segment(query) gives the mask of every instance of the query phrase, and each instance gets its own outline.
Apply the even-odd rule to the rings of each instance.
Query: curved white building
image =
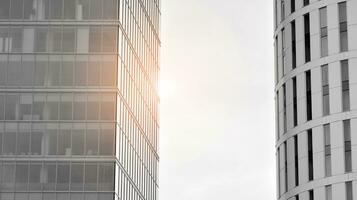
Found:
[[[275,63],[276,121],[277,191],[277,199],[286,200],[357,200],[357,194],[357,0],[274,0],[275,20]]]

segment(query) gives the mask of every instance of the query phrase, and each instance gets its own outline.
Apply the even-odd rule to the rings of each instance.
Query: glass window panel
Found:
[[[75,94],[74,105],[74,113],[73,113],[75,121],[76,120],[85,120],[86,112],[86,103],[87,99],[86,95],[78,94],[76,96]]]
[[[28,193],[15,193],[15,200],[28,200]]]
[[[76,5],[76,1],[72,0],[64,0],[64,19],[75,19],[75,13]]]
[[[103,26],[103,52],[116,52],[117,42],[116,43],[117,36],[117,32],[118,28],[115,27]]]
[[[6,191],[13,190],[15,185],[15,163],[13,163],[3,162],[1,174],[1,189],[2,191]],[[1,197],[0,199],[2,199]]]
[[[34,99],[32,109],[32,120],[43,120],[44,118],[44,109],[46,98],[45,94],[36,94],[34,97]]]
[[[42,193],[29,193],[29,200],[42,200]]]
[[[69,198],[69,193],[57,193],[56,197],[57,195],[57,200],[68,200]]]
[[[99,164],[99,190],[106,191],[113,191],[114,189],[114,164],[110,163],[101,163],[103,164]]]
[[[22,85],[27,86],[32,86],[32,83],[34,79],[35,60],[34,56],[23,56],[22,59],[22,71],[21,75]]]
[[[51,94],[50,93],[47,97],[47,102],[45,112],[45,119],[53,120],[57,120],[58,119],[59,109],[59,102],[60,100],[59,95]]]
[[[3,144],[2,146],[3,140],[3,130],[1,130],[2,129],[0,126],[0,151],[0,155],[3,155],[2,148]],[[0,164],[0,171],[1,173],[1,162]],[[1,174],[0,173],[0,178],[1,178]]]
[[[4,138],[3,137],[4,142],[3,147],[3,154],[6,155],[13,155],[15,154],[16,140],[16,132],[10,132],[6,131],[3,136]]]
[[[73,155],[84,155],[84,140],[85,128],[84,126],[82,127],[75,127],[75,128],[72,133],[72,137],[73,149],[72,151]]]
[[[34,85],[37,86],[45,86],[47,74],[48,66],[48,57],[46,56],[37,56],[36,59],[36,63],[34,75]]]
[[[93,163],[87,163],[85,167],[85,186],[84,190],[87,191],[96,191],[97,189],[97,164]]]
[[[347,11],[346,6],[346,2],[342,2],[338,4],[339,10],[339,20],[340,22],[344,22],[347,21],[347,13],[346,13]]]
[[[50,0],[50,9],[51,19],[62,19],[63,4],[63,0]]]
[[[101,200],[110,200],[114,199],[114,193],[98,193],[98,199]]]
[[[0,192],[0,199],[3,200],[13,200],[14,198],[14,193],[6,193],[2,192],[1,194]]]
[[[88,200],[97,200],[97,193],[85,193],[85,199]]]
[[[325,187],[326,193],[326,200],[332,200],[332,189],[331,185],[329,185]]]
[[[91,56],[88,65],[88,85],[91,86],[99,86],[100,82],[100,57],[97,57]]]
[[[350,109],[350,97],[349,90],[345,91],[344,92],[343,90],[342,95],[343,111],[349,111]]]
[[[19,56],[10,56],[7,70],[7,84],[11,86],[21,85],[21,73],[22,69],[21,64],[21,57]]]
[[[49,30],[47,26],[40,26],[36,27],[36,34],[35,51],[38,52],[47,52],[48,50],[47,44],[48,45]]]
[[[89,36],[89,27],[83,26],[77,28],[77,38],[76,36],[77,42],[77,52],[80,53],[88,53],[89,51],[89,43],[90,45]]]
[[[73,163],[71,167],[71,190],[74,191],[81,191],[83,190],[84,172],[84,165],[80,163]]]
[[[100,94],[90,94],[88,95],[87,110],[87,120],[98,120],[99,118],[99,112],[100,98]]]
[[[328,39],[327,37],[323,37],[322,39],[321,37],[321,56],[323,57],[328,55]]]
[[[100,139],[100,155],[113,155],[114,143],[114,129],[103,129],[101,130]]]
[[[353,182],[351,181],[347,182],[346,183],[346,200],[353,200]]]
[[[78,3],[76,9],[76,19],[79,20],[85,19],[89,19],[89,15],[90,1],[88,0],[78,0]]]
[[[46,163],[44,164],[43,181],[43,186],[45,190],[55,190],[56,182],[56,164],[54,163]]]
[[[89,0],[90,2],[90,19],[92,19],[97,20],[102,18],[102,1],[94,0]]]
[[[31,151],[33,155],[40,155],[42,154],[42,150],[43,134],[44,130],[33,130],[31,134]]]
[[[75,42],[76,34],[76,29],[73,27],[64,27],[63,30],[63,37],[62,44],[63,52],[74,52],[75,48],[76,40]],[[74,0],[70,0],[68,1],[72,1]]]
[[[115,111],[115,95],[102,94],[101,112],[101,119],[104,120],[114,120]]]
[[[56,196],[55,197],[56,193],[43,193],[43,200],[53,200],[57,197]]]
[[[67,155],[67,156],[71,155],[71,131],[70,127],[62,127],[59,133],[58,138],[58,155]]]
[[[60,111],[60,119],[63,120],[71,120],[72,118],[72,107],[73,95],[71,94],[64,94],[61,96]]]
[[[346,30],[345,32],[341,32],[340,34],[340,38],[341,52],[348,51],[348,35]]]
[[[89,51],[92,52],[101,52],[102,37],[101,36],[101,27],[99,26],[92,26],[90,27],[89,38],[89,42],[90,40],[89,47]],[[96,0],[94,1],[98,1],[98,2],[100,1]]]
[[[61,74],[61,85],[64,86],[72,86],[73,84],[73,72],[74,58],[71,56],[64,56],[63,58]]]
[[[326,27],[327,25],[327,7],[324,7],[320,9],[320,27]]]
[[[48,47],[50,51],[55,52],[61,52],[62,46],[61,48],[62,40],[62,31],[60,27],[51,27],[48,41]]]
[[[103,18],[106,19],[117,19],[117,1],[119,0],[103,0]]]
[[[58,164],[57,175],[57,184],[56,189],[59,191],[63,190],[64,191],[68,190],[69,188],[69,180],[70,170],[69,163],[60,163]]]
[[[0,94],[0,120],[4,120],[4,113],[5,107],[4,109],[5,101],[5,95]]]
[[[7,60],[7,56],[3,55],[0,55],[0,85],[5,85],[6,83],[6,76]],[[3,39],[1,37],[1,29],[0,32],[0,53],[4,51],[1,50],[2,46]]]
[[[17,154],[20,155],[28,155],[30,152],[30,130],[20,130],[17,135]]]
[[[39,163],[35,162],[37,163],[32,163],[30,164],[29,175],[29,190],[32,191],[37,191],[41,190],[41,177],[42,163]]]
[[[10,41],[9,36],[9,30],[7,26],[1,26],[0,29],[0,50],[1,54],[3,52],[8,52],[9,50]],[[1,56],[2,60],[3,60],[4,56]],[[1,10],[1,6],[0,8]]]
[[[10,0],[1,0],[0,3],[0,19],[8,19],[9,17],[10,4]]]
[[[23,0],[11,0],[11,19],[22,19],[23,17]]]
[[[87,130],[86,137],[86,154],[89,155],[98,155],[98,148],[99,134],[99,130],[94,128],[90,128]]]
[[[78,86],[85,86],[87,83],[87,57],[85,56],[77,56],[76,58],[75,75],[75,85]]]
[[[115,57],[111,57],[105,56],[103,58],[101,71],[102,79],[101,77],[102,83],[102,85],[107,86],[115,86],[116,80],[116,62],[117,64]]]
[[[44,147],[45,155],[56,155],[57,151],[57,125],[49,125],[47,128],[46,132],[44,134],[44,138],[45,142]]]
[[[84,200],[84,194],[82,193],[71,193],[71,200]]]
[[[6,96],[5,109],[5,119],[8,120],[18,120],[19,118],[19,95],[17,94],[9,94]]]
[[[36,8],[37,4],[36,0],[24,0],[24,19],[28,19],[32,20],[36,19]]]
[[[21,120],[31,120],[31,107],[33,103],[32,96],[31,94],[21,94],[20,99],[20,117]]]
[[[21,27],[12,26],[10,30],[10,34],[9,43],[12,45],[10,46],[9,44],[10,50],[10,52],[22,52],[23,36],[23,28]]]
[[[58,86],[59,84],[60,71],[61,63],[61,58],[58,56],[51,56],[50,58],[48,71],[47,84],[49,86]]]
[[[27,190],[28,180],[29,175],[28,172],[28,164],[26,163],[17,163],[16,166],[16,173],[15,177],[16,183],[16,189],[19,190]]]

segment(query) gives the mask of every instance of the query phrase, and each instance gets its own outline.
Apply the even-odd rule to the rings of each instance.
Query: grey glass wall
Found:
[[[160,0],[0,0],[0,200],[85,200],[110,200],[114,199],[129,200],[156,200],[158,189],[158,107],[159,99],[157,92],[159,65],[160,28]]]

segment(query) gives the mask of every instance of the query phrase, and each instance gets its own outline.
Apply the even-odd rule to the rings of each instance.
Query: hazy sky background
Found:
[[[162,24],[161,103],[160,192],[160,200],[274,200],[275,196],[274,118],[273,47],[272,0],[162,0]]]

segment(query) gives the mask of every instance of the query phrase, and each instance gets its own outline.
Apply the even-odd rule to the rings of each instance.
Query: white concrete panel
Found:
[[[320,58],[321,57],[320,48],[320,37],[317,33],[316,35],[312,35],[311,38],[311,60],[315,60]]]
[[[357,14],[356,10],[357,6],[357,1],[355,0],[349,0],[351,1],[347,1],[347,18],[348,24],[357,24]]]
[[[320,188],[315,188],[314,191],[314,200],[325,200],[325,188],[323,187],[318,187]]]
[[[320,179],[324,177],[325,173],[324,160],[324,152],[318,152],[313,155],[313,165],[314,180]]]
[[[330,91],[330,112],[331,114],[338,113],[342,111],[342,88],[340,87],[336,87],[338,88],[331,88]]]
[[[350,106],[351,110],[357,110],[357,59],[355,58],[349,60],[349,69],[350,87]],[[357,41],[356,42],[357,44]]]
[[[345,188],[345,183],[336,183],[338,184],[333,184],[332,187],[332,199],[335,200],[342,200],[346,199]]]
[[[329,55],[331,55],[336,54],[340,52],[339,43],[339,32],[337,28],[331,30],[329,26],[328,37],[328,49]]]
[[[352,155],[357,155],[357,120],[355,117],[353,120],[352,118],[350,122],[351,124],[351,139],[352,151]],[[356,172],[357,170],[357,161],[356,156],[353,156],[352,162],[352,166],[353,172]]]
[[[344,173],[344,156],[343,139],[343,135],[342,131],[343,127],[342,121],[338,121],[338,122],[331,123],[330,127],[331,129],[331,155],[332,171],[332,175],[336,175]]]
[[[350,51],[357,50],[357,24],[352,25],[348,26],[348,47]]]
[[[303,192],[299,195],[299,200],[309,200],[309,192],[307,191]]]

